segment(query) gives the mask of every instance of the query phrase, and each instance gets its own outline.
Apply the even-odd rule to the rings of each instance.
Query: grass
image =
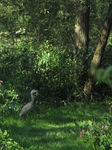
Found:
[[[18,117],[18,113],[16,114],[8,115],[4,117],[2,123],[1,121],[1,125],[2,129],[6,129],[10,132],[10,136],[22,147],[26,150],[76,150],[83,150],[84,148],[79,139],[79,133],[81,129],[80,125],[76,126],[76,130],[74,130],[75,123],[79,124],[84,121],[94,120],[99,124],[101,124],[102,120],[107,117],[108,113],[108,109],[107,105],[103,104],[95,104],[87,105],[80,103],[76,103],[66,106],[58,108],[52,108],[48,109],[44,108],[41,106],[37,112],[31,112],[27,115],[20,118]]]

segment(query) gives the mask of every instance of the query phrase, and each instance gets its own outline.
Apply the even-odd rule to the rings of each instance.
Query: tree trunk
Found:
[[[90,73],[87,81],[84,87],[84,93],[88,95],[89,94],[91,93],[92,85],[92,80],[95,76],[97,70],[99,66],[100,65],[104,50],[105,50],[105,46],[106,46],[109,35],[111,29],[112,23],[112,2],[109,7],[107,15],[105,19],[103,29],[101,34],[100,39],[96,48],[93,58],[91,62],[90,69]]]
[[[88,51],[88,43],[89,39],[88,41],[89,35],[89,1],[91,0],[86,0],[84,4],[80,4],[80,1],[77,1],[76,4],[76,10],[75,25],[75,48],[73,54],[74,52],[74,57],[77,52],[82,59],[83,56],[84,60],[86,55],[87,55]]]
[[[75,76],[78,76],[79,82],[79,84],[85,84],[81,81],[84,81],[84,83],[87,79],[87,65],[88,67],[87,58],[88,51],[89,39],[88,41],[89,37],[89,22],[90,6],[90,0],[85,0],[83,3],[77,0],[76,2],[76,6],[75,23],[75,37],[74,44],[75,48],[74,46],[73,57],[73,62],[75,66],[79,66],[81,68],[76,68],[78,69],[74,71],[73,76],[75,79]],[[80,73],[80,77],[79,75]]]

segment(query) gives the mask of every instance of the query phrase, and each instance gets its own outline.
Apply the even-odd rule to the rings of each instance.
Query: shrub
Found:
[[[3,150],[13,150],[11,149],[19,150],[17,149],[22,150],[24,149],[21,147],[20,146],[18,143],[11,138],[10,137],[6,129],[4,132],[0,129],[0,149]]]
[[[111,126],[109,122],[104,122],[108,124],[107,125],[103,124],[104,125],[98,124],[97,124],[93,121],[88,121],[87,123],[86,121],[83,127],[83,129],[80,133],[79,138],[80,142],[82,142],[82,144],[85,148],[86,149],[101,150],[99,149],[103,150],[110,149],[112,148],[112,140],[111,142],[112,136],[112,130]]]
[[[1,36],[1,40],[0,51],[1,55],[0,64],[0,72],[2,72],[1,77],[3,79],[4,83],[4,87],[9,90],[10,90],[14,89],[19,95],[24,94],[20,97],[23,99],[28,99],[28,95],[25,96],[25,93],[29,92],[32,88],[44,89],[44,95],[48,97],[58,97],[58,103],[60,103],[60,100],[70,99],[71,96],[74,90],[78,91],[78,85],[77,83],[79,76],[76,75],[82,71],[78,69],[80,64],[81,68],[82,68],[81,63],[74,59],[74,62],[72,61],[71,50],[61,46],[60,47],[51,45],[48,40],[41,44],[42,45],[37,44],[33,45],[33,41],[31,37],[26,37],[22,33],[18,39],[15,35],[15,37],[16,38],[12,39],[9,33],[2,33]],[[55,103],[53,102],[51,101],[51,103]]]

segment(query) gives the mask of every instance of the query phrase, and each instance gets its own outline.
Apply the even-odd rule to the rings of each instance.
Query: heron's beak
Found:
[[[38,92],[36,92],[35,91],[34,96],[37,96],[38,94]]]
[[[34,93],[34,96],[37,96],[37,93]]]

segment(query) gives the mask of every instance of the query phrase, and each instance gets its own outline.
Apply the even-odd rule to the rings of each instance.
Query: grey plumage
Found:
[[[31,93],[31,101],[26,104],[22,109],[19,114],[19,118],[20,117],[25,114],[31,109],[34,102],[34,97],[36,93],[37,95],[38,90],[32,90]]]

